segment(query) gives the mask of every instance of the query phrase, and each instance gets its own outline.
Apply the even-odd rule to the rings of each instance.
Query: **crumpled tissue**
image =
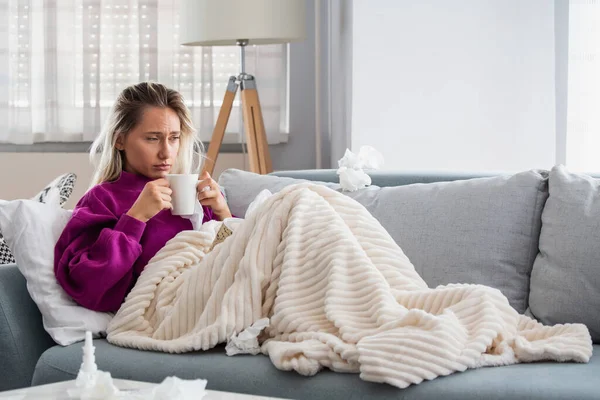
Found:
[[[203,398],[206,393],[205,390],[207,384],[206,380],[199,379],[191,380],[185,380],[172,376],[164,379],[162,383],[154,388],[140,391],[135,394],[140,396],[139,399],[167,400],[171,400],[175,399],[180,400],[199,400]]]
[[[118,388],[114,384],[110,372],[100,371],[87,372],[80,370],[75,383],[76,388],[67,390],[70,398],[84,400],[110,400],[119,398],[120,392]]]
[[[83,349],[83,361],[76,379],[74,388],[66,390],[71,399],[89,400],[196,400],[204,398],[207,381],[202,379],[188,380],[183,380],[176,377],[167,377],[159,385],[139,390],[132,390],[120,391],[115,385],[109,372],[98,370],[95,360],[94,349],[91,331],[86,331],[85,342]]]
[[[273,196],[272,192],[267,189],[263,189],[255,198],[249,205],[247,209],[245,214],[245,218],[248,219],[250,215],[254,213],[266,200],[272,196]]]
[[[258,336],[262,330],[270,324],[269,318],[263,318],[258,320],[253,324],[237,335],[234,334],[228,341],[225,349],[228,356],[232,356],[238,354],[248,354],[257,355],[260,351],[260,347],[258,343]]]
[[[371,184],[371,179],[369,175],[365,173],[363,169],[380,169],[384,162],[383,155],[371,146],[361,146],[358,155],[347,149],[343,157],[338,162],[339,167],[337,173],[340,178],[340,184],[343,190],[348,191],[355,191]]]

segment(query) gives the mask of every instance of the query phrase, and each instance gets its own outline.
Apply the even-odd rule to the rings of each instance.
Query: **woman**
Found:
[[[196,155],[195,147],[199,148],[188,109],[179,93],[160,84],[144,82],[127,88],[118,96],[106,126],[91,146],[91,156],[97,163],[92,186],[75,207],[72,217],[62,233],[55,247],[55,274],[61,286],[81,306],[98,311],[117,311],[149,260],[171,239],[181,231],[194,229],[189,219],[171,214],[171,190],[165,176],[170,173],[190,173]],[[227,219],[231,214],[218,185],[208,174],[204,173],[197,187],[197,194],[204,214],[202,222]]]

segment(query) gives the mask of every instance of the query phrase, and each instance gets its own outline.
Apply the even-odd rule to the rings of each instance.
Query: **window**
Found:
[[[571,0],[569,7],[569,40],[568,87],[566,164],[572,170],[584,172],[600,172],[600,1],[592,0]]]
[[[239,73],[239,49],[235,47],[188,47],[179,45],[178,0],[102,0],[46,1],[12,0],[1,4],[3,14],[8,15],[0,24],[5,24],[0,29],[0,119],[8,122],[8,129],[0,132],[0,142],[22,144],[55,142],[91,141],[98,134],[117,95],[125,86],[144,80],[158,81],[183,93],[201,139],[206,141],[210,139],[229,77]],[[287,45],[271,45],[267,46],[249,46],[246,51],[247,72],[256,76],[269,142],[277,142],[283,133],[288,133],[287,112]],[[241,124],[238,93],[227,128],[229,140],[238,141]]]

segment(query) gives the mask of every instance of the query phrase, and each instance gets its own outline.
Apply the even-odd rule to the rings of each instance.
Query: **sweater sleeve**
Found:
[[[217,221],[218,219],[211,207],[203,206],[202,206],[204,214],[202,223],[205,223],[209,221],[213,221],[213,220]],[[238,217],[234,217],[236,216],[232,214],[233,219]]]
[[[202,206],[203,212],[203,218],[202,223],[205,223],[209,221],[218,220],[217,216],[214,213],[211,207],[206,206]],[[224,198],[225,196],[222,190],[221,194]],[[232,217],[237,218],[233,215],[232,213]]]
[[[110,209],[110,201],[105,201],[92,190],[79,203],[55,246],[55,274],[59,283],[70,296],[81,306],[97,311],[117,311],[131,286],[134,278],[133,269],[134,264],[142,252],[140,241],[146,224],[127,215],[115,215]]]
[[[211,207],[206,206],[202,206],[203,212],[204,212],[203,221],[201,222],[205,223],[209,221],[216,220],[218,220],[217,219],[213,212]]]

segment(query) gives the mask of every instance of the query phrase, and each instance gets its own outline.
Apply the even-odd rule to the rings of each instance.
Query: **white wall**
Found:
[[[68,172],[74,172],[78,176],[74,191],[64,208],[73,208],[89,186],[92,177],[93,171],[86,153],[0,153],[0,199],[9,200],[32,197],[59,175]],[[213,177],[216,181],[222,171],[228,168],[248,169],[247,157],[242,154],[222,153],[217,160]]]
[[[545,0],[451,0],[353,0],[352,95],[352,148],[358,150],[361,145],[370,144],[385,154],[385,169],[418,170],[451,170],[514,171],[532,168],[551,168],[556,159],[555,111],[554,1]]]

